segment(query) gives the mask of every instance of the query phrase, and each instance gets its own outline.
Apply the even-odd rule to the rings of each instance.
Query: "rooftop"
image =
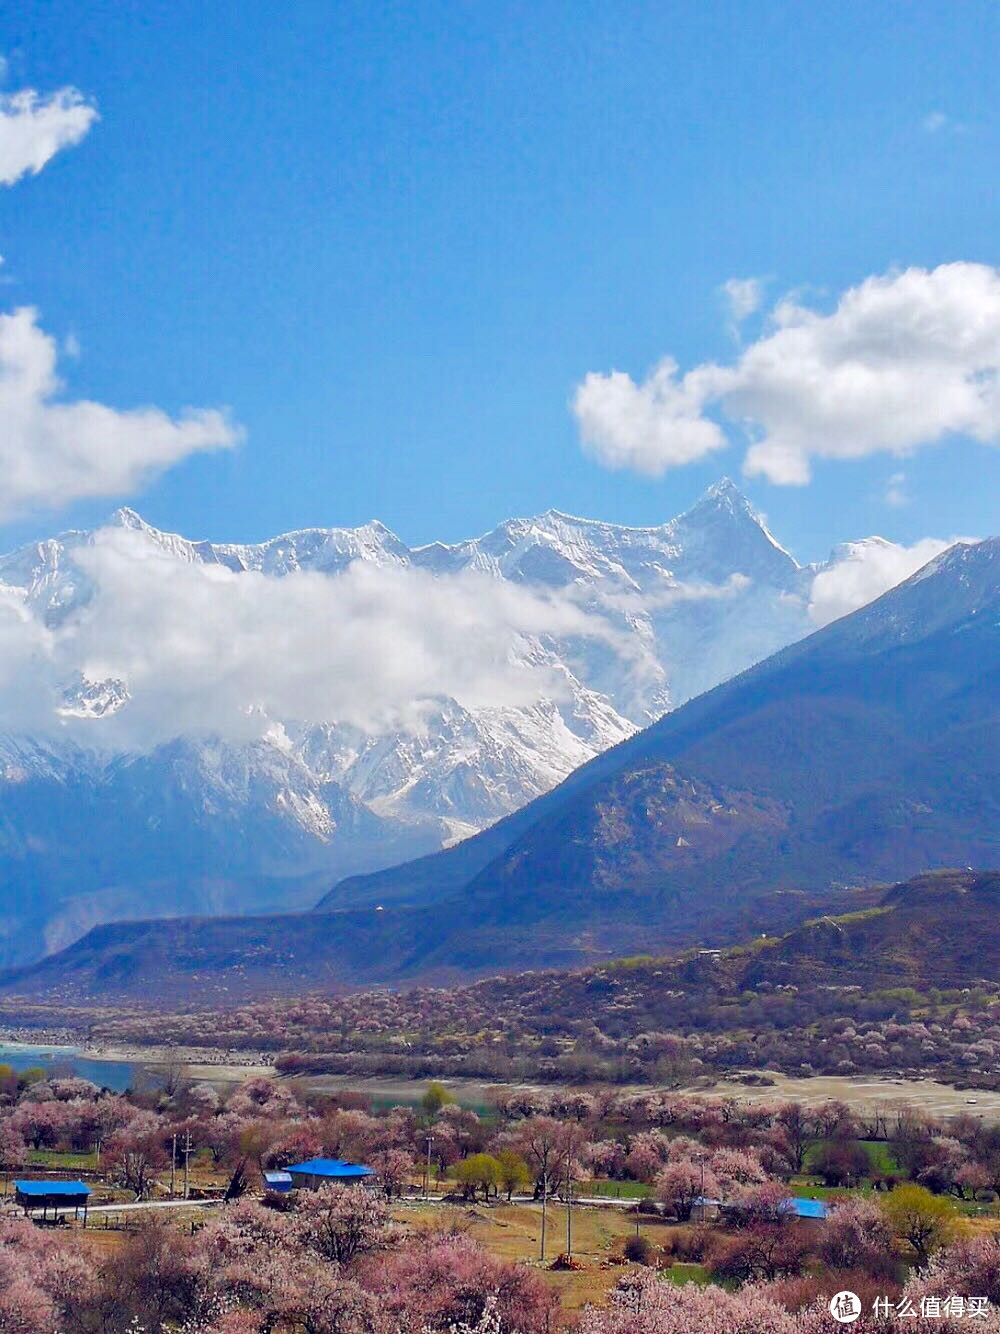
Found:
[[[90,1187],[81,1181],[23,1180],[15,1180],[13,1183],[16,1191],[25,1196],[55,1196],[76,1197],[87,1196],[91,1193]]]
[[[373,1169],[362,1165],[353,1164],[343,1160],[324,1158],[314,1158],[301,1163],[290,1165],[287,1169],[288,1173],[331,1177],[340,1179],[353,1177],[360,1178],[373,1175]]]
[[[800,1198],[792,1198],[787,1201],[789,1211],[802,1218],[814,1218],[823,1219],[827,1217],[827,1207],[824,1201],[816,1199]]]

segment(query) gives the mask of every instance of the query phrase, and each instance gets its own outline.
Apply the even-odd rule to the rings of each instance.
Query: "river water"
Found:
[[[131,1063],[109,1060],[100,1060],[80,1054],[78,1049],[70,1046],[34,1045],[16,1043],[0,1044],[0,1064],[7,1064],[19,1073],[29,1068],[38,1067],[54,1074],[73,1074],[89,1080],[100,1087],[106,1087],[116,1092],[123,1092],[133,1081],[137,1067]]]

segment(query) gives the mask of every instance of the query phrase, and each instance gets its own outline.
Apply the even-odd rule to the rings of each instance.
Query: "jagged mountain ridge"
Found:
[[[296,531],[256,545],[197,542],[153,529],[131,510],[119,510],[111,522],[139,534],[176,560],[282,577],[300,570],[337,575],[354,561],[419,569],[436,576],[472,569],[492,578],[549,590],[570,589],[578,605],[607,619],[634,648],[631,657],[580,639],[537,636],[518,646],[527,666],[541,664],[561,682],[560,697],[523,706],[467,708],[447,696],[432,702],[419,729],[370,732],[332,720],[308,725],[281,719],[250,747],[187,735],[142,755],[117,753],[101,744],[101,725],[130,706],[129,682],[115,679],[68,681],[58,713],[67,726],[66,739],[18,735],[0,739],[0,960],[21,958],[59,947],[97,921],[149,912],[236,911],[308,906],[332,881],[436,849],[500,819],[552,788],[576,768],[675,706],[808,631],[807,595],[814,571],[798,567],[731,483],[723,481],[684,515],[656,528],[630,528],[549,512],[532,519],[508,520],[478,540],[409,548],[383,525]],[[73,552],[94,542],[94,533],[70,533],[0,557],[0,590],[55,631],[87,606],[94,590]]]

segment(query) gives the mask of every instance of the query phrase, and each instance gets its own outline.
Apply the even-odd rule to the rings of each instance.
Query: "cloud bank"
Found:
[[[957,262],[930,270],[915,268],[870,278],[843,293],[832,313],[822,314],[789,297],[774,306],[767,331],[731,364],[705,363],[682,375],[674,359],[666,357],[641,384],[623,372],[589,373],[578,387],[573,402],[584,448],[608,468],[629,468],[653,477],[719,449],[727,440],[710,410],[750,438],[743,471],[781,485],[802,485],[810,480],[812,458],[854,459],[882,452],[902,456],[956,434],[993,444],[1000,439],[1000,271],[987,265]]]
[[[221,411],[191,408],[175,419],[153,406],[123,412],[88,400],[63,401],[60,397],[55,340],[39,327],[37,312],[26,306],[0,318],[0,522],[37,509],[53,509],[85,498],[129,494],[165,469],[194,453],[234,446],[241,433]]]
[[[278,577],[189,561],[165,549],[141,531],[107,527],[71,554],[81,574],[79,605],[55,626],[43,606],[32,610],[26,598],[7,593],[0,601],[0,731],[69,736],[113,749],[145,749],[182,734],[213,734],[238,743],[258,737],[273,723],[343,722],[374,732],[419,726],[430,710],[446,696],[467,707],[522,705],[566,695],[565,675],[533,652],[526,636],[582,636],[600,639],[625,655],[637,650],[603,618],[557,595],[516,586],[473,571],[440,577],[409,567],[382,567],[359,560],[337,575],[300,571]],[[116,714],[95,725],[60,717],[60,707],[80,680],[123,682],[131,698]]]
[[[12,94],[0,95],[0,184],[12,185],[27,174],[37,175],[61,149],[79,144],[98,117],[96,108],[75,89],[68,86],[44,98],[33,89],[25,89]]]
[[[809,616],[817,626],[822,626],[864,606],[906,579],[957,541],[974,539],[953,538],[948,540],[925,538],[909,546],[892,543],[878,537],[859,542],[845,544],[836,551],[830,565],[818,573],[810,588]]]
[[[42,585],[25,565],[12,564],[0,586],[0,733],[67,739],[112,753],[145,751],[179,736],[215,736],[236,744],[252,741],[282,726],[347,723],[370,735],[417,731],[447,698],[469,709],[530,706],[544,699],[569,700],[565,667],[546,648],[553,640],[614,655],[635,681],[656,666],[648,644],[622,626],[632,608],[628,597],[586,603],[572,587],[556,591],[503,581],[473,569],[442,575],[409,566],[357,560],[338,574],[303,571],[273,575],[194,560],[183,544],[143,527],[109,526],[71,547]],[[874,538],[844,545],[808,582],[808,616],[817,627],[858,608],[903,579],[951,544],[931,538],[907,548]],[[723,585],[686,584],[665,591],[661,604],[739,596],[751,587],[746,576],[734,575]]]

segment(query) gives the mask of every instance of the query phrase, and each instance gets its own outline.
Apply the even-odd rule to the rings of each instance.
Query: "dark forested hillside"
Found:
[[[945,871],[919,877],[862,899],[875,901],[849,914],[812,920],[781,937],[759,938],[724,951],[689,950],[673,958],[637,957],[582,970],[519,973],[458,987],[334,996],[328,993],[178,1014],[98,1018],[101,1035],[120,1039],[283,1051],[282,1068],[353,1074],[463,1075],[502,1079],[683,1079],[738,1067],[838,1073],[903,1070],[981,1084],[995,1084],[1000,960],[1000,873]]]

